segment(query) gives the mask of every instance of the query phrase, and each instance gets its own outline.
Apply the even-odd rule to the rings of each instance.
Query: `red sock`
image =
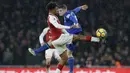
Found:
[[[62,70],[63,66],[64,65],[58,64],[57,67],[59,70]]]
[[[91,41],[91,38],[93,37],[89,36],[86,36],[86,41]]]

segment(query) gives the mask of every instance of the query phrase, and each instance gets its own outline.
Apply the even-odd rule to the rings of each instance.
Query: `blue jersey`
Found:
[[[75,14],[80,11],[80,9],[82,8],[78,7],[73,10],[68,10],[64,15],[64,25],[69,26],[71,26],[78,23],[78,20],[76,15]],[[80,34],[78,33],[82,32],[82,29],[80,25],[80,28],[78,28],[66,29],[68,33],[73,34]],[[72,44],[67,44],[67,48],[73,52],[74,50],[75,52],[76,47],[76,43],[70,43]]]
[[[74,14],[78,12],[79,12],[81,8],[79,7],[78,7],[73,10],[68,10],[64,15],[64,25],[69,26],[71,26],[78,23],[78,20],[76,15]],[[81,26],[80,25],[80,28],[78,28],[66,29],[68,33],[73,34],[77,34],[83,31],[82,30]]]

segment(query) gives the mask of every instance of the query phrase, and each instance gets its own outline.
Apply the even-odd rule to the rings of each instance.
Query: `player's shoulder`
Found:
[[[49,15],[50,20],[51,19],[55,19],[53,20],[57,19],[57,16],[55,15]]]
[[[57,17],[55,15],[49,14],[49,17]]]
[[[67,11],[67,12],[65,16],[67,18],[68,18],[73,15],[73,11],[71,10]]]

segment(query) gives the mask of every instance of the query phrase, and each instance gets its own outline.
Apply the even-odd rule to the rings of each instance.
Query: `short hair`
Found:
[[[56,8],[58,6],[56,2],[51,2],[47,4],[46,8],[47,10],[51,10]]]
[[[67,7],[64,3],[63,5],[59,5],[58,8],[67,9]]]

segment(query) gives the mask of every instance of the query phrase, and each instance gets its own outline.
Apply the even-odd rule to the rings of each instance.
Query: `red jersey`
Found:
[[[60,22],[58,18],[59,17],[57,17],[54,15],[49,15],[48,18],[47,23],[48,21],[48,25],[50,29],[52,36],[51,40],[53,41],[54,40],[58,39],[62,33],[62,30],[55,27],[52,22],[49,21],[53,21],[54,23],[57,22],[60,24]]]
[[[51,34],[50,29],[49,29],[46,34],[45,39],[46,43],[47,42],[51,39]]]
[[[46,34],[45,39],[46,43],[47,42],[50,40],[51,40],[52,37],[50,29],[49,29]],[[54,48],[54,46],[51,46],[51,48]]]

